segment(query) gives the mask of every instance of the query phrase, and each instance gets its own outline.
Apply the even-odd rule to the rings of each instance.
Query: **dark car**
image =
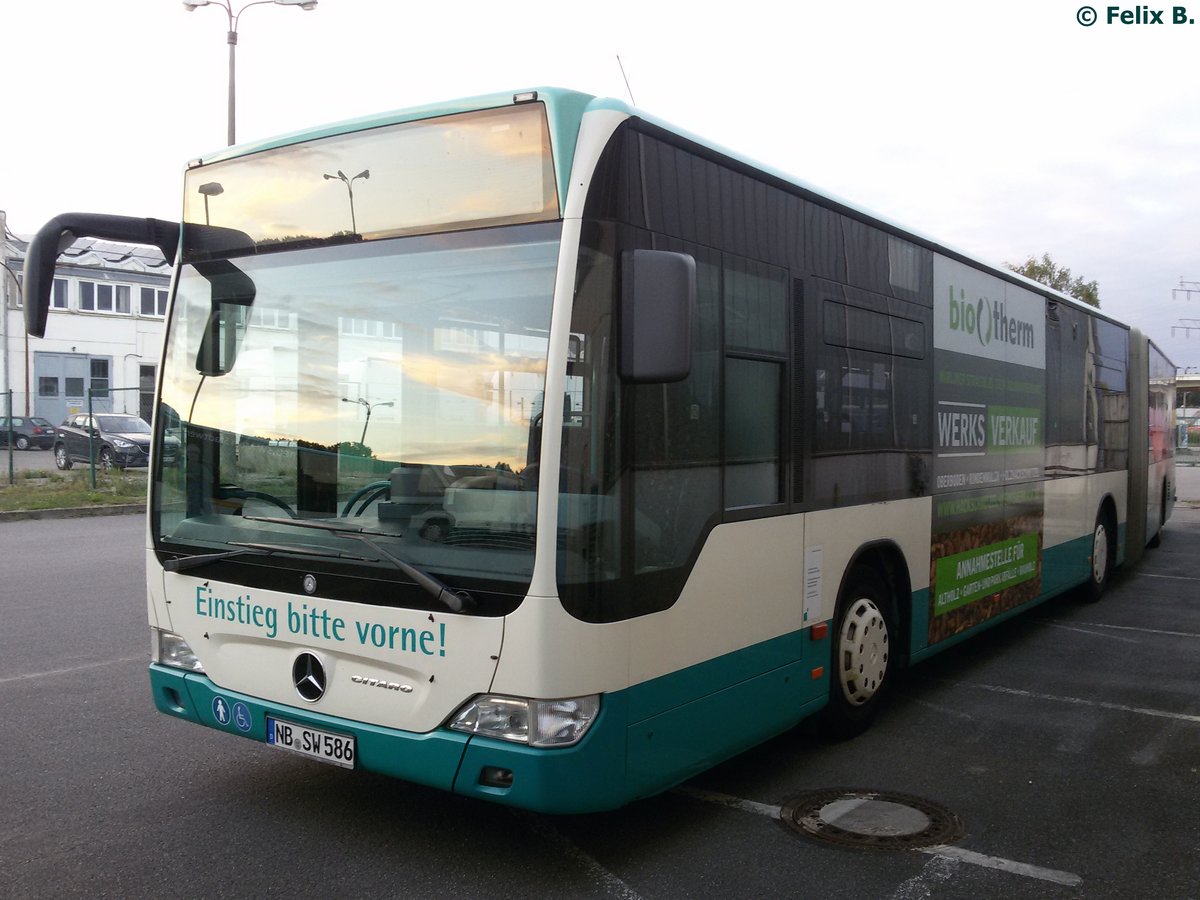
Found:
[[[71,416],[55,429],[54,445],[55,461],[59,469],[69,469],[74,462],[89,463],[90,452],[94,452],[97,463],[102,469],[148,466],[151,441],[151,428],[142,418],[132,415],[103,413],[92,415],[80,414]]]
[[[0,446],[8,446],[10,430],[11,429],[13,446],[18,450],[37,449],[50,449],[54,443],[55,428],[48,420],[38,417],[0,416]]]

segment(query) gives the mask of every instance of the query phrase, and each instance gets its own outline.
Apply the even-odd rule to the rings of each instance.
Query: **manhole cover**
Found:
[[[786,824],[805,835],[821,841],[847,847],[884,850],[915,849],[953,842],[963,836],[966,827],[958,816],[943,807],[918,797],[884,791],[845,789],[830,789],[808,793],[792,800],[781,809],[781,818]]]

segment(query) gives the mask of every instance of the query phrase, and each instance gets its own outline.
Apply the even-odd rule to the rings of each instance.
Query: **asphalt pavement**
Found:
[[[13,472],[23,472],[40,470],[45,471],[52,471],[56,468],[52,450],[31,450],[21,451],[13,449],[10,454],[9,448],[0,446],[0,476],[6,483],[11,458]]]

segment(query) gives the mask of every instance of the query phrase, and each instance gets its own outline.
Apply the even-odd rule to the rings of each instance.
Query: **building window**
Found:
[[[65,377],[65,393],[67,397],[76,398],[82,398],[84,395],[84,379],[80,377]]]
[[[92,390],[92,396],[97,398],[108,397],[108,389],[110,385],[109,376],[109,360],[105,358],[92,358],[90,362],[90,386]]]
[[[53,285],[50,308],[55,309],[64,310],[68,308],[68,283],[66,279],[58,278],[54,278]]]
[[[39,376],[38,391],[40,397],[57,397],[59,393],[59,381],[57,377],[51,376]]]
[[[12,308],[20,309],[23,305],[23,273],[14,272],[10,269],[6,272],[6,266],[0,269],[0,281],[7,281],[10,271],[15,282],[15,288],[9,290],[5,290],[0,286],[0,297],[7,295],[7,301]],[[4,260],[0,258],[0,264]]]
[[[152,421],[154,404],[154,395],[156,380],[156,367],[152,365],[139,365],[139,415],[147,422]]]
[[[86,311],[122,314],[128,315],[131,311],[131,288],[127,285],[115,285],[104,283],[80,281],[80,309]]]
[[[143,286],[140,290],[140,311],[142,316],[149,316],[164,317],[166,313],[167,301],[167,291]]]
[[[297,329],[295,314],[276,309],[268,309],[255,306],[251,312],[249,322],[255,327],[293,330]]]

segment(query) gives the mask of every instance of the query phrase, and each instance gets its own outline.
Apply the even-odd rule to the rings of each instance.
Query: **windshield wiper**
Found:
[[[303,520],[279,517],[242,517],[247,520],[321,530],[349,539],[359,540],[411,578],[425,591],[453,612],[465,612],[475,608],[476,602],[468,592],[454,589],[443,582],[390,552],[370,537],[396,537],[392,534],[353,526],[343,526],[317,520]]]
[[[284,553],[327,558],[347,559],[357,561],[378,561],[373,558],[361,557],[309,546],[295,546],[248,542],[232,541],[228,543],[240,549],[176,558],[165,561],[163,567],[165,571],[178,572],[206,564],[244,555],[271,555],[277,553]]]
[[[177,572],[196,567],[209,563],[249,554],[266,555],[265,551],[259,548],[247,548],[181,557],[166,560],[162,563],[164,571]]]

